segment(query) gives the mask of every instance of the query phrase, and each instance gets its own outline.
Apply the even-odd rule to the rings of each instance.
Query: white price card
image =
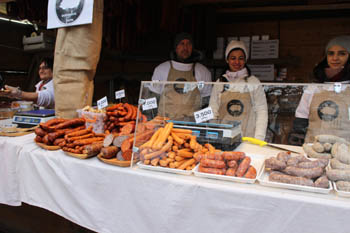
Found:
[[[142,105],[142,109],[144,110],[148,110],[152,109],[157,108],[157,101],[156,97],[154,97],[152,98],[146,99],[144,104]]]
[[[115,94],[115,99],[120,99],[124,97],[125,97],[125,91],[123,88],[122,90],[116,91]]]
[[[214,118],[212,108],[210,107],[206,107],[208,108],[205,108],[201,110],[194,112],[194,115],[196,123],[199,123],[204,122],[210,120]]]
[[[97,105],[98,109],[100,109],[104,108],[108,106],[108,101],[106,96],[97,101]]]

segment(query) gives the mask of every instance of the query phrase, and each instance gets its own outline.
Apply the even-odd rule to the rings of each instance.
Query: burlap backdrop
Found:
[[[56,41],[53,76],[55,95],[55,108],[56,116],[64,118],[73,118],[77,116],[76,110],[88,105],[92,105],[93,89],[94,91],[93,79],[95,75],[97,65],[99,60],[101,48],[103,15],[103,0],[95,0],[94,3],[93,20],[92,24],[63,28],[58,29]]]

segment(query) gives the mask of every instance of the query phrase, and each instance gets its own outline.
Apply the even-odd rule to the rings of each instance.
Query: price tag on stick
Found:
[[[122,90],[116,91],[115,94],[115,99],[120,99],[125,97],[125,91],[123,88]]]
[[[149,110],[152,109],[157,108],[157,101],[156,97],[151,98],[147,99],[146,98],[144,105],[143,103],[142,108],[145,112],[145,110]]]
[[[199,123],[204,122],[210,120],[214,118],[212,108],[210,107],[206,107],[208,108],[205,108],[201,110],[194,112],[194,115],[196,123]]]
[[[102,109],[108,106],[108,101],[106,96],[97,101],[97,105],[98,109]]]

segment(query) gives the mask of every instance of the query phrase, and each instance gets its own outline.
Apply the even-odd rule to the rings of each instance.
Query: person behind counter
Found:
[[[5,85],[5,89],[10,91],[8,92],[2,92],[2,96],[10,98],[23,100],[32,101],[38,105],[38,106],[42,106],[48,108],[54,108],[54,90],[52,78],[53,78],[53,59],[49,57],[43,57],[40,62],[38,73],[41,80],[40,82],[36,84],[36,92],[28,92],[22,91],[18,88],[7,85]]]
[[[201,53],[193,48],[193,40],[191,35],[187,33],[180,33],[176,35],[174,42],[174,51],[170,53],[171,60],[160,64],[155,69],[152,77],[152,81],[158,80],[161,81],[187,81],[194,82],[198,81],[208,82],[212,82],[210,71],[203,65],[199,63],[199,62],[202,57]],[[155,93],[161,94],[159,103],[158,114],[162,116],[166,116],[175,119],[180,119],[187,116],[193,116],[193,112],[198,110],[202,107],[207,106],[211,89],[210,85],[205,85],[200,91],[196,86],[189,91],[185,90],[184,85],[178,84],[172,85],[165,85],[164,90],[154,90]]]
[[[210,99],[209,106],[212,108],[215,119],[234,121],[241,121],[242,136],[249,137],[253,137],[264,141],[266,132],[268,120],[268,114],[266,97],[263,88],[260,84],[260,82],[255,76],[251,75],[250,71],[246,63],[249,55],[243,42],[232,40],[227,46],[225,52],[225,57],[227,65],[227,70],[222,76],[217,79],[217,82],[229,82],[230,84],[221,85],[219,84],[215,85]]]
[[[350,88],[343,87],[340,94],[336,94],[332,85],[329,90],[312,87],[307,88],[304,92],[295,113],[295,118],[289,140],[289,144],[302,144],[305,136],[305,142],[313,142],[315,136],[319,134],[331,134],[346,138],[349,142],[350,138],[349,104],[350,94]],[[329,41],[325,49],[325,56],[319,64],[314,68],[313,73],[314,78],[317,83],[331,83],[338,82],[346,84],[350,82],[350,63],[349,59],[350,47],[350,36],[339,36]],[[340,111],[336,115],[324,112],[329,108]]]

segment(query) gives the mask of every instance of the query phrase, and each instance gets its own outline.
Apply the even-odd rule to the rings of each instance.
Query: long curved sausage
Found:
[[[248,156],[246,156],[239,165],[237,170],[236,172],[236,176],[238,177],[242,177],[246,172],[249,167],[251,160],[252,159]]]

